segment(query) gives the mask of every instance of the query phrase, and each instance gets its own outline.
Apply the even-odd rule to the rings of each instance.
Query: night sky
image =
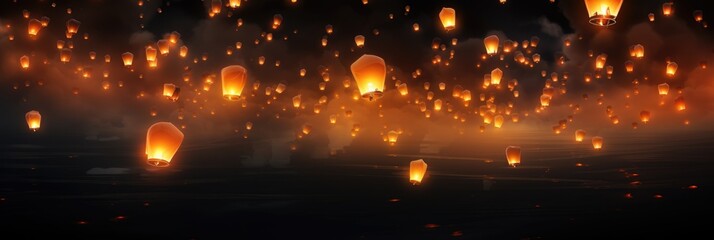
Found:
[[[0,174],[0,227],[24,240],[58,235],[81,239],[146,238],[173,239],[533,239],[644,238],[653,236],[686,239],[706,231],[706,221],[695,220],[711,215],[712,160],[714,124],[714,33],[708,25],[714,8],[704,0],[673,1],[671,15],[662,13],[668,1],[624,0],[612,26],[591,25],[585,2],[619,2],[602,0],[414,1],[388,0],[242,0],[237,8],[227,0],[181,0],[81,1],[11,0],[0,3]],[[366,55],[383,59],[384,86],[373,100],[360,86],[370,80],[354,69]],[[245,69],[242,92],[232,100],[226,98],[229,65]],[[443,7],[456,11],[454,29],[447,30],[440,16]],[[484,39],[492,35],[499,38],[498,54],[489,54]],[[151,68],[146,48],[161,50],[164,42],[168,53],[159,53]],[[158,122],[174,135],[163,138],[151,131]],[[77,33],[67,33],[71,21],[80,21]],[[423,177],[417,171],[420,158],[427,164]],[[33,127],[32,115],[41,113],[41,124]],[[644,48],[644,57],[634,56],[636,44]],[[131,65],[122,60],[126,53],[134,54]],[[180,89],[166,94],[165,83]],[[357,35],[364,36],[364,46],[356,46]],[[516,163],[508,149],[518,149]],[[177,148],[166,147],[169,141],[178,141]],[[492,77],[502,71],[500,83]]]

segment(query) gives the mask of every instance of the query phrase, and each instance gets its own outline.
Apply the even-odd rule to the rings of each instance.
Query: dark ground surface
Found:
[[[144,168],[138,155],[119,144],[94,143],[72,148],[19,145],[4,145],[0,172],[0,227],[6,237],[16,233],[22,238],[63,237],[94,239],[402,239],[593,239],[649,238],[693,239],[696,234],[707,234],[712,222],[712,191],[714,165],[711,132],[672,138],[645,138],[595,154],[585,146],[580,149],[553,147],[553,143],[540,141],[524,148],[524,165],[516,169],[506,167],[502,156],[482,159],[426,157],[430,170],[422,185],[414,187],[407,182],[408,157],[346,155],[329,159],[294,159],[289,167],[242,168],[236,157],[216,156],[208,150],[180,152],[184,163],[161,171]],[[128,168],[124,174],[91,175],[86,172],[95,166]]]

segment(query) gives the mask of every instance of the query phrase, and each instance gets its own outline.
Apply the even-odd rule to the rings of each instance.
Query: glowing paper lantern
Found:
[[[515,167],[521,163],[521,148],[517,146],[508,146],[505,151],[508,164],[513,167]]]
[[[174,101],[178,100],[180,91],[180,88],[177,86],[173,84],[168,83],[163,85],[163,96]]]
[[[495,129],[496,128],[501,128],[504,122],[504,117],[501,115],[496,115],[493,121]]]
[[[639,44],[638,44],[633,47],[633,51],[636,58],[640,59],[644,57],[645,50],[643,45]]]
[[[667,3],[663,3],[662,7],[663,15],[668,16],[672,14],[673,10],[673,2],[665,2]]]
[[[362,35],[358,35],[354,37],[354,39],[356,46],[361,48],[362,47],[364,46],[365,42],[365,37]]]
[[[301,104],[301,95],[297,95],[292,98],[293,107],[296,108],[300,108]]]
[[[694,18],[696,22],[701,22],[703,19],[703,11],[701,10],[695,10],[693,13]]]
[[[503,71],[499,68],[497,68],[491,71],[491,85],[499,85],[501,80],[503,76]]]
[[[273,20],[272,27],[273,29],[277,29],[281,24],[283,20],[283,16],[280,14],[276,14],[273,16]]]
[[[442,8],[439,14],[439,18],[440,18],[442,24],[446,31],[449,31],[455,29],[456,21],[456,14],[454,9],[452,8]]]
[[[36,19],[30,19],[28,23],[28,34],[32,36],[36,36],[42,28],[43,26],[42,22]]]
[[[28,56],[24,55],[20,58],[20,65],[22,69],[28,69],[30,65],[30,60]]]
[[[211,5],[211,13],[214,15],[219,14],[221,12],[222,6],[222,1],[220,0],[212,0]]]
[[[72,35],[77,33],[79,28],[81,24],[82,23],[74,19],[71,19],[66,22],[66,29],[67,33],[70,37],[70,39]]]
[[[396,131],[392,131],[394,130],[387,132],[387,136],[388,142],[390,146],[394,146],[396,143],[398,139],[399,133]]]
[[[666,75],[670,77],[673,77],[675,75],[678,68],[678,66],[676,62],[670,61],[672,62],[667,63],[666,71]]]
[[[179,48],[179,53],[180,57],[186,57],[188,52],[188,47],[184,45]]]
[[[384,88],[384,83],[386,75],[386,65],[384,60],[378,56],[365,54],[355,61],[350,67],[362,97],[371,101],[372,101],[382,96]]]
[[[407,84],[405,83],[403,83],[398,86],[398,90],[400,94],[400,95],[404,96],[408,95],[408,91]]]
[[[121,55],[122,57],[123,62],[124,66],[132,66],[133,62],[134,55],[133,54],[129,52],[126,52]]]
[[[540,98],[540,102],[542,107],[548,107],[552,98],[550,95],[543,94]]]
[[[679,97],[675,99],[675,108],[679,111],[687,110],[686,109],[686,105],[684,100],[682,96],[679,96]]]
[[[166,55],[168,54],[170,50],[170,46],[169,41],[165,40],[166,39],[162,39],[157,42],[157,46],[159,50],[159,51],[162,55]]]
[[[605,53],[598,55],[595,62],[595,69],[603,69],[605,65],[607,57],[607,54],[603,54]]]
[[[668,95],[669,89],[669,85],[667,83],[663,83],[658,85],[658,89],[659,95],[664,96]]]
[[[592,138],[592,144],[594,149],[596,150],[600,150],[602,148],[603,144],[603,138],[598,136],[596,136]]]
[[[184,134],[175,126],[169,122],[158,122],[149,127],[147,133],[146,146],[147,164],[158,167],[168,167],[173,157],[178,150],[184,138]]]
[[[630,73],[634,71],[634,64],[633,62],[628,60],[628,61],[625,62],[625,66],[626,72]]]
[[[156,49],[150,46],[147,46],[145,50],[146,58],[147,62],[152,62],[156,61],[156,58],[158,53]]]
[[[234,101],[239,99],[244,87],[246,84],[247,72],[245,68],[241,66],[237,65],[233,65],[225,67],[221,70],[222,85],[223,95],[225,99],[229,100]]]
[[[70,62],[71,58],[72,50],[70,49],[65,48],[60,50],[60,60],[61,62],[66,63]]]
[[[500,43],[499,40],[498,36],[494,35],[490,35],[492,36],[489,36],[484,39],[484,43],[487,54],[492,55],[494,55],[498,53],[498,48]]]
[[[241,0],[229,0],[229,5],[230,7],[235,9],[236,8],[240,7],[241,5]]]
[[[33,131],[33,132],[37,131],[40,127],[41,123],[41,114],[37,111],[33,110],[28,112],[27,112],[25,116],[29,129]]]
[[[427,164],[422,160],[424,159],[419,159],[410,162],[410,182],[415,185],[417,185],[421,183],[425,174],[427,170]]]
[[[588,12],[588,16],[590,17],[589,22],[594,25],[601,26],[610,26],[616,23],[615,20],[620,10],[623,0],[585,0],[585,4]]]
[[[640,114],[640,120],[644,123],[648,123],[650,121],[651,117],[651,115],[649,111],[641,111]]]
[[[583,129],[579,129],[575,131],[575,141],[578,142],[582,142],[584,139],[586,135],[586,131],[582,130]]]

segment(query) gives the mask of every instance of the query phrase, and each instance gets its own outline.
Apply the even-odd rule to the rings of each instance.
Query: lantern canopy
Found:
[[[146,144],[147,164],[158,167],[168,167],[173,157],[179,148],[184,138],[184,135],[176,126],[169,122],[158,122],[149,127],[147,134]]]
[[[615,19],[619,12],[623,2],[623,0],[585,0],[585,4],[589,15],[589,22],[594,25],[601,26],[610,26],[616,23]]]
[[[498,49],[500,42],[498,36],[494,35],[490,35],[483,40],[487,54],[492,55],[494,55],[498,53]]]
[[[386,78],[386,65],[384,60],[378,56],[365,54],[355,61],[350,67],[362,97],[371,101],[375,100],[383,95],[385,76]]]
[[[508,146],[506,149],[505,154],[506,152],[507,161],[510,166],[515,167],[521,163],[521,148],[517,146]]]
[[[440,18],[442,24],[446,31],[449,31],[455,29],[456,21],[456,13],[454,9],[453,8],[449,8],[443,7],[445,8],[442,8],[439,14],[439,18]]]
[[[410,170],[409,168],[410,176],[410,182],[415,185],[417,185],[421,183],[423,178],[424,177],[427,170],[427,164],[422,160],[424,159],[419,159],[410,162]]]
[[[32,111],[27,112],[25,116],[29,129],[33,131],[33,132],[40,128],[41,120],[41,114],[37,111],[34,110]]]
[[[237,65],[233,65],[225,67],[221,70],[221,72],[223,95],[225,99],[234,101],[239,99],[243,89],[246,84],[247,72],[245,68],[241,66]]]

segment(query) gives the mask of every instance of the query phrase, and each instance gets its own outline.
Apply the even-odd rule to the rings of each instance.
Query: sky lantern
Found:
[[[354,39],[356,46],[361,48],[362,47],[364,46],[365,42],[365,37],[362,35],[358,35],[354,37]]]
[[[170,49],[170,44],[168,40],[162,39],[157,42],[157,46],[161,55],[166,55],[169,53]]]
[[[499,41],[500,41],[497,35],[490,35],[484,39],[484,43],[487,54],[492,55],[492,56],[498,53]]]
[[[631,61],[629,60],[625,62],[625,66],[626,72],[630,73],[634,71],[634,63]]]
[[[173,101],[177,101],[179,97],[180,89],[179,87],[173,84],[167,83],[163,85],[163,96]]]
[[[591,24],[599,26],[610,26],[616,23],[615,19],[619,13],[623,0],[585,0],[585,4],[590,18],[589,21]]]
[[[532,56],[532,59],[534,63],[539,63],[541,60],[541,55],[536,53],[537,54],[533,54]]]
[[[275,91],[276,92],[279,94],[283,93],[286,89],[286,85],[282,83],[280,83],[276,86]]]
[[[149,127],[147,133],[146,146],[147,164],[158,167],[167,167],[178,150],[184,138],[184,135],[176,126],[169,122],[158,122]]]
[[[686,105],[684,100],[682,96],[680,96],[675,99],[675,108],[679,111],[687,110],[686,109]]]
[[[77,33],[79,28],[81,24],[82,23],[74,19],[71,19],[66,22],[66,31],[69,37],[67,38],[71,38],[71,36]]]
[[[603,54],[605,53],[598,55],[595,62],[595,69],[603,69],[605,65],[607,58],[607,54]]]
[[[308,135],[310,134],[312,130],[312,126],[308,124],[304,124],[302,127],[302,130],[301,130],[304,135]]]
[[[440,99],[436,99],[433,104],[433,110],[437,112],[441,110],[442,108],[443,101]]]
[[[30,19],[28,23],[28,34],[32,36],[36,36],[43,27],[42,22],[36,19]]]
[[[697,22],[701,22],[703,19],[703,11],[701,10],[695,10],[693,13],[694,20]]]
[[[663,83],[658,85],[658,91],[660,96],[664,96],[668,95],[669,89],[670,88],[668,84],[667,83]]]
[[[392,130],[387,133],[387,139],[390,146],[394,146],[396,143],[398,139],[399,133],[396,131]]]
[[[184,45],[179,48],[179,53],[180,57],[186,57],[188,52],[188,47]]]
[[[664,2],[662,6],[663,15],[666,16],[670,16],[672,14],[673,10],[673,2]]]
[[[583,129],[579,129],[575,131],[575,141],[578,142],[582,142],[584,139],[586,135],[586,131],[582,130]]]
[[[410,162],[410,170],[409,168],[410,176],[410,181],[413,185],[417,185],[421,183],[426,173],[427,169],[427,164],[422,160],[424,159],[419,159]]]
[[[223,95],[225,99],[233,101],[239,100],[240,96],[247,81],[247,72],[245,68],[241,66],[237,65],[233,65],[225,67],[221,70],[222,85]]]
[[[542,94],[540,97],[540,102],[542,107],[548,107],[552,98],[550,95]]]
[[[279,28],[283,20],[283,16],[280,14],[275,14],[273,17],[272,28],[275,29]]]
[[[292,98],[292,103],[294,108],[300,108],[301,104],[301,95],[297,95]]]
[[[134,55],[130,52],[126,52],[121,55],[122,57],[123,62],[124,66],[132,66],[133,62]]]
[[[229,0],[229,5],[230,7],[235,9],[236,8],[240,7],[241,5],[241,0]]]
[[[518,146],[508,146],[505,151],[508,164],[513,167],[515,167],[521,163],[521,148]]]
[[[593,149],[598,150],[600,150],[602,148],[603,144],[603,138],[598,136],[596,136],[591,139],[592,141]]]
[[[676,73],[678,66],[676,62],[671,61],[667,63],[666,70],[666,75],[670,77],[673,77]]]
[[[211,13],[214,15],[219,14],[221,12],[222,6],[222,1],[220,0],[212,0],[211,3]]]
[[[449,31],[455,29],[456,21],[456,13],[454,9],[453,8],[449,8],[443,7],[445,8],[442,8],[439,14],[439,17],[443,26],[446,31]]]
[[[501,128],[504,122],[504,117],[501,115],[496,115],[494,118],[494,122],[493,120],[494,126],[496,128]]]
[[[655,20],[655,14],[653,13],[649,13],[648,15],[648,19],[650,22],[654,22]]]
[[[641,59],[644,57],[644,50],[645,50],[643,45],[639,44],[638,44],[633,47],[633,51],[636,58]]]
[[[27,55],[23,55],[20,59],[20,65],[23,70],[28,69],[30,65],[30,60],[28,56]]]
[[[156,49],[151,46],[147,46],[145,50],[146,58],[147,62],[151,62],[156,61],[156,58],[158,53]]]
[[[640,120],[644,123],[648,123],[650,121],[651,117],[651,113],[648,111],[643,110],[643,111],[640,112]]]
[[[385,76],[386,78],[386,65],[384,60],[378,56],[365,54],[355,61],[350,68],[358,87],[362,97],[371,101],[375,100],[383,95]]]
[[[38,131],[36,130],[40,128],[41,122],[41,114],[37,111],[34,110],[27,112],[25,116],[29,129],[33,131],[33,132]]]
[[[72,49],[65,48],[60,50],[60,60],[61,62],[66,63],[70,62],[71,58]]]
[[[408,91],[407,84],[405,83],[403,83],[398,86],[398,90],[400,94],[400,95],[404,96],[408,95]]]
[[[497,68],[491,71],[491,85],[496,85],[500,84],[500,82],[503,76],[503,71],[499,68]]]

